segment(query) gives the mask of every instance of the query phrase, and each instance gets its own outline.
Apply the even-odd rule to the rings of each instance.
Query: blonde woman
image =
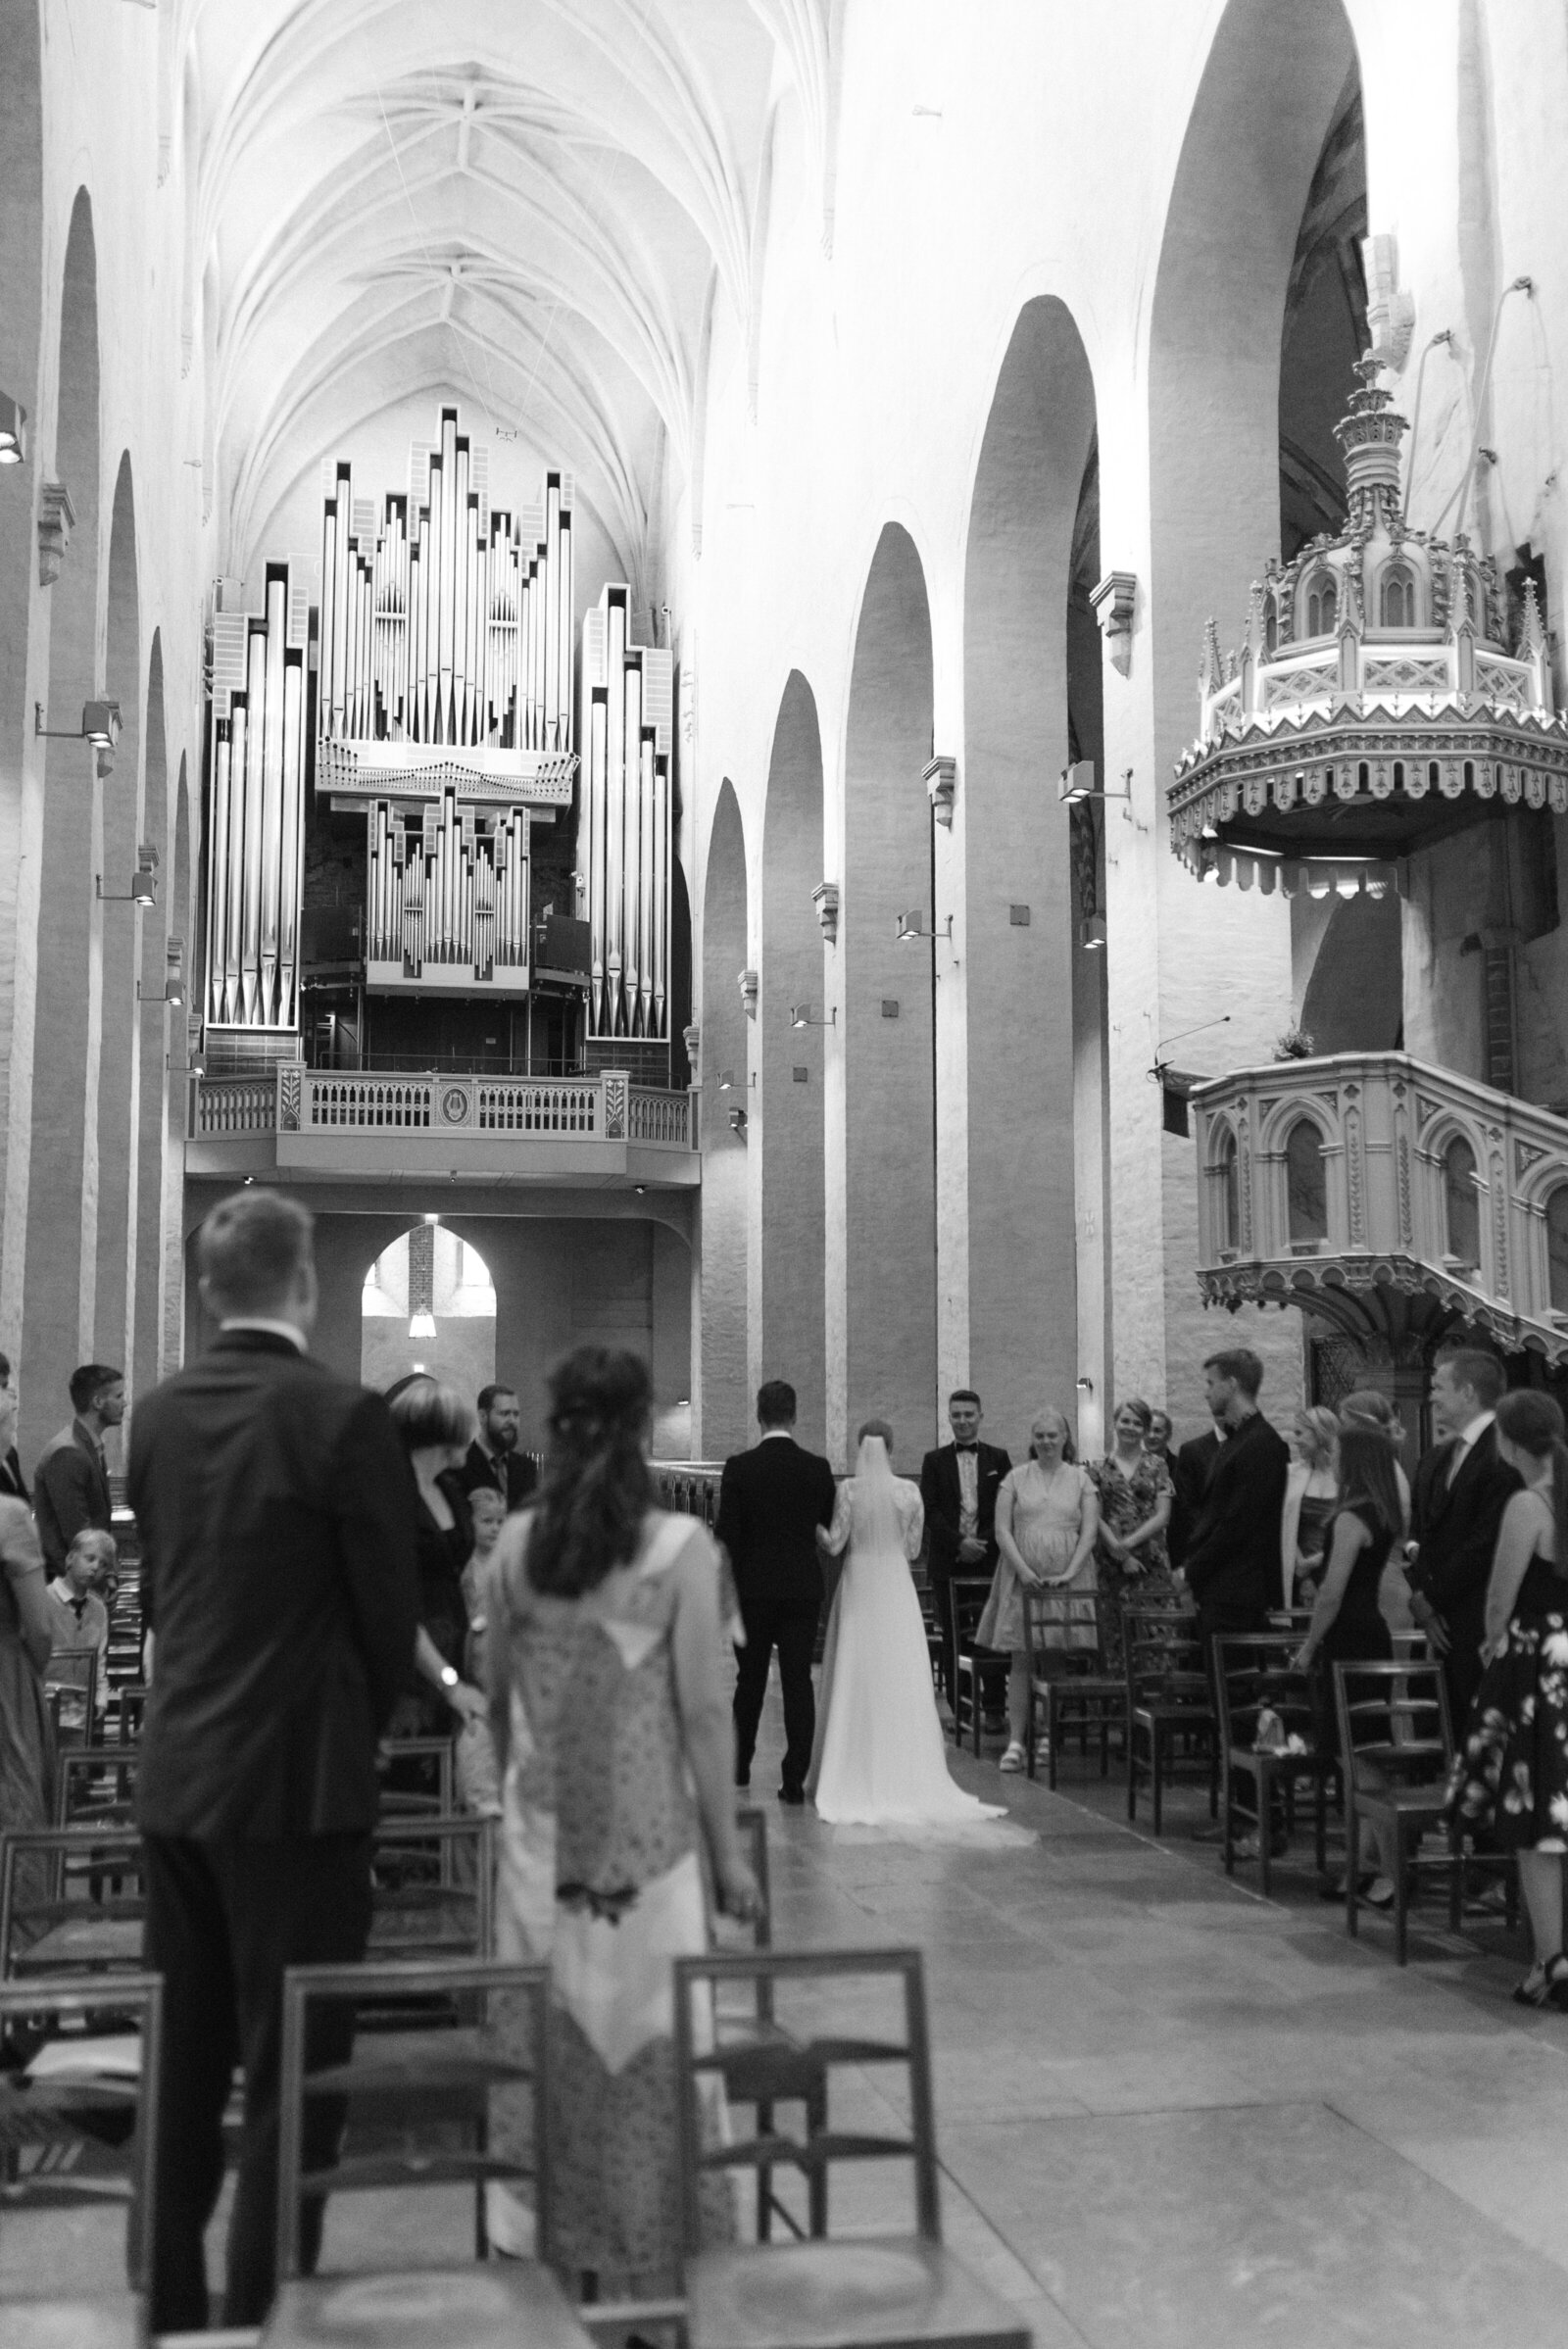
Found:
[[[1066,1458],[1071,1443],[1069,1424],[1061,1411],[1048,1405],[1033,1419],[1029,1460],[1008,1472],[998,1493],[995,1523],[1000,1555],[992,1590],[975,1635],[981,1644],[1009,1651],[1008,1721],[1009,1740],[999,1765],[1004,1773],[1024,1770],[1029,1668],[1022,1598],[1026,1590],[1048,1588],[1093,1592],[1096,1588],[1095,1547],[1100,1522],[1100,1500],[1090,1471]]]
[[[1298,1412],[1291,1438],[1292,1462],[1288,1472],[1281,1525],[1283,1604],[1287,1607],[1310,1606],[1315,1598],[1323,1568],[1329,1522],[1336,1508],[1338,1488],[1337,1455],[1340,1422],[1335,1413],[1325,1406],[1311,1406]]]

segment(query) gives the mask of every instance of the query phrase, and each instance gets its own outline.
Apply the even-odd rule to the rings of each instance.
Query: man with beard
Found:
[[[521,1415],[516,1393],[505,1385],[489,1384],[477,1395],[478,1430],[459,1475],[464,1492],[470,1494],[478,1486],[489,1486],[501,1493],[509,1514],[522,1507],[535,1489],[537,1477],[533,1459],[517,1452]]]

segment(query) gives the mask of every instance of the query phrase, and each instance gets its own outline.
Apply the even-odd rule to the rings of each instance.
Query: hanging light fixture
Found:
[[[0,465],[15,465],[24,463],[26,453],[26,412],[14,398],[0,391]]]

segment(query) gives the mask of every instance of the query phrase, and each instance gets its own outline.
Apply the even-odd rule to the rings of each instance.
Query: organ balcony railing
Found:
[[[1234,1309],[1245,1302],[1291,1304],[1359,1340],[1423,1333],[1428,1341],[1457,1323],[1491,1336],[1505,1351],[1530,1349],[1552,1365],[1568,1359],[1568,1119],[1400,1052],[1374,1052],[1280,1062],[1233,1073],[1195,1089],[1199,1173],[1199,1280],[1205,1301]]]
[[[667,1092],[634,1083],[626,1072],[608,1071],[572,1078],[318,1070],[288,1061],[247,1076],[191,1076],[186,1148],[187,1173],[216,1175],[276,1169],[323,1175],[466,1173],[563,1180],[577,1175],[688,1186],[699,1182],[698,1090]]]

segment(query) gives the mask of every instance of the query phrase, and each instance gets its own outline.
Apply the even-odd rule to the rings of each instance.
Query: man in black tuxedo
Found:
[[[983,1408],[977,1392],[964,1388],[950,1395],[949,1415],[954,1442],[925,1453],[919,1479],[926,1525],[928,1569],[934,1609],[943,1639],[943,1668],[948,1697],[952,1702],[956,1680],[950,1588],[955,1578],[991,1576],[999,1558],[994,1527],[997,1494],[1012,1463],[1006,1449],[980,1441]]]
[[[481,1389],[477,1397],[478,1428],[458,1477],[465,1494],[484,1484],[501,1493],[509,1514],[521,1508],[536,1489],[537,1475],[534,1460],[518,1452],[520,1411],[516,1392],[498,1383]]]
[[[1204,1362],[1206,1399],[1213,1419],[1227,1433],[1217,1447],[1181,1569],[1196,1602],[1204,1658],[1212,1658],[1211,1641],[1216,1635],[1262,1632],[1269,1609],[1281,1603],[1280,1530],[1289,1461],[1288,1446],[1257,1406],[1264,1366],[1254,1351],[1238,1347],[1219,1352]]]
[[[1223,1440],[1219,1427],[1212,1427],[1202,1435],[1181,1444],[1172,1468],[1173,1503],[1167,1541],[1168,1560],[1173,1570],[1181,1566],[1195,1529]]]
[[[105,1431],[122,1424],[127,1404],[122,1371],[94,1362],[77,1367],[68,1386],[74,1418],[47,1444],[34,1471],[34,1511],[41,1544],[51,1577],[61,1575],[74,1536],[88,1528],[109,1533],[112,1526],[112,1499],[103,1442]]]
[[[1483,1674],[1480,1647],[1484,1635],[1485,1601],[1502,1512],[1521,1480],[1498,1456],[1494,1413],[1505,1386],[1502,1365],[1481,1349],[1460,1349],[1442,1358],[1435,1367],[1430,1399],[1436,1441],[1418,1464],[1412,1498],[1411,1601],[1414,1618],[1443,1661],[1456,1739],[1463,1739],[1472,1700]]]
[[[0,1493],[31,1503],[14,1440],[19,1400],[17,1390],[13,1384],[9,1358],[0,1351]]]
[[[772,1652],[777,1646],[786,1737],[778,1798],[789,1804],[801,1804],[814,1737],[815,1712],[811,1668],[824,1584],[814,1534],[831,1523],[837,1491],[829,1462],[801,1448],[793,1439],[798,1397],[784,1381],[768,1381],[756,1396],[760,1439],[751,1450],[731,1456],[724,1464],[715,1532],[731,1562],[747,1640],[737,1650],[738,1678],[734,1698],[737,1786],[748,1786]]]
[[[412,1667],[418,1617],[414,1477],[383,1401],[307,1355],[317,1297],[309,1213],[273,1189],[250,1188],[219,1203],[197,1242],[202,1299],[221,1327],[212,1349],[138,1404],[127,1478],[142,1543],[142,1594],[151,1636],[150,1682],[136,1795],[148,1886],[143,1961],[166,1978],[150,2324],[156,2332],[205,2328],[210,2317],[202,2240],[223,2179],[221,2121],[236,2057],[245,2068],[244,2122],[228,2248],[224,2325],[259,2325],[273,2291],[282,1974],[290,1965],[360,1960],[370,1926],[370,1832],[377,1813],[376,1741]],[[319,2099],[306,2122],[306,2168],[331,2160],[341,2114]],[[307,2265],[320,2245],[320,2203],[304,2212]],[[314,2060],[346,2057],[351,2033],[326,2032]]]

